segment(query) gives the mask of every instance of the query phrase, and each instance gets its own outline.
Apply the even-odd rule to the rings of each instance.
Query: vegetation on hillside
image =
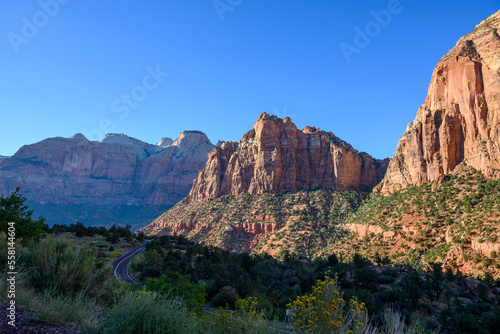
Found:
[[[345,256],[358,252],[374,260],[385,257],[397,264],[410,264],[422,269],[433,262],[442,262],[446,267],[483,276],[487,274],[497,277],[500,269],[500,180],[486,179],[481,172],[471,168],[465,168],[458,173],[446,175],[439,182],[410,187],[387,196],[371,195],[345,223],[377,225],[380,229],[354,238],[344,239],[340,248]]]
[[[242,194],[238,196],[226,195],[208,202],[191,202],[186,198],[156,220],[178,224],[187,223],[194,223],[198,226],[187,235],[193,241],[230,250],[258,252],[262,250],[275,256],[283,257],[287,253],[299,256],[312,257],[321,251],[326,252],[334,246],[345,234],[344,230],[338,228],[339,223],[345,220],[351,212],[356,210],[369,193],[368,189],[337,191],[320,189],[313,191],[304,191],[284,193]],[[274,234],[255,236],[256,231],[251,230],[256,223],[258,228],[264,229],[266,224],[273,224],[278,231]],[[149,233],[159,232],[148,228],[142,229]]]

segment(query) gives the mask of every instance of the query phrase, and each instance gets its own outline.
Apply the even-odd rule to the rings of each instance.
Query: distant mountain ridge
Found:
[[[8,195],[19,186],[23,195],[40,206],[48,205],[53,209],[53,205],[61,205],[61,210],[65,210],[64,205],[79,205],[96,208],[100,206],[159,206],[163,209],[174,204],[187,195],[199,169],[204,167],[208,153],[214,146],[203,132],[196,131],[184,131],[174,141],[168,138],[163,138],[160,145],[149,144],[123,134],[108,134],[99,142],[90,141],[79,133],[69,138],[55,137],[30,145],[24,146],[10,158],[0,160],[0,194]],[[99,214],[88,212],[88,217],[74,217],[91,224]],[[143,218],[143,224],[154,217]],[[110,208],[103,208],[103,216]]]

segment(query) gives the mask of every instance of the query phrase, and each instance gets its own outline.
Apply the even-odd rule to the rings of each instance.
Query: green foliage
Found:
[[[102,295],[105,293],[111,271],[111,266],[103,266],[99,268],[96,261],[97,257],[97,250],[93,245],[87,244],[81,246],[73,244],[68,240],[50,236],[37,243],[33,241],[30,242],[22,253],[19,262],[28,271],[28,281],[35,290],[40,292],[51,290],[58,294],[63,294],[69,296],[74,296],[81,295],[85,297],[94,297]]]
[[[45,222],[45,218],[41,217],[36,220],[34,220],[32,216],[34,211],[29,209],[27,205],[25,205],[26,198],[19,193],[19,188],[8,197],[0,196],[0,231],[7,232],[8,230],[8,223],[14,223],[16,241],[26,245],[28,241],[41,235],[43,231],[46,227]]]
[[[104,312],[106,308],[92,299],[84,298],[80,295],[73,297],[59,294],[54,290],[46,290],[42,293],[37,292],[25,286],[18,284],[16,298],[16,304],[20,304],[31,310],[36,311],[29,315],[29,320],[35,322],[44,322],[56,324],[71,322],[75,322],[85,326],[92,326],[98,323],[100,315]]]
[[[162,275],[160,279],[156,280],[149,278],[146,281],[145,291],[156,292],[182,298],[186,303],[189,308],[197,312],[201,312],[206,302],[206,294],[205,283],[200,283],[196,284],[190,283],[190,275],[181,276],[177,279],[169,278],[165,275]]]
[[[264,314],[258,308],[258,303],[257,298],[247,297],[249,298],[237,300],[235,304],[237,311],[231,311],[220,308],[214,312],[200,316],[201,333],[221,334],[232,333],[238,334],[240,333],[257,334],[264,334],[281,333],[282,331],[275,327],[270,325],[268,321],[264,318]]]
[[[139,291],[141,292],[128,294],[99,324],[96,329],[97,333],[108,334],[134,334],[138,333],[151,334],[176,334],[197,333],[198,325],[195,319],[184,304],[177,303],[171,296]]]
[[[442,263],[431,263],[431,270],[426,273],[426,278],[425,285],[430,301],[438,300],[444,288],[444,275],[442,269]]]

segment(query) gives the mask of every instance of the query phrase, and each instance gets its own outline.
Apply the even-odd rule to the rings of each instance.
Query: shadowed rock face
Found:
[[[298,129],[288,117],[282,119],[262,113],[252,129],[238,142],[226,142],[209,153],[206,167],[200,171],[190,193],[191,199],[197,201],[209,200],[226,194],[237,195],[244,193],[257,194],[255,193],[309,190],[320,188],[339,190],[362,186],[372,187],[378,183],[384,175],[388,160],[377,160],[365,153],[360,153],[350,146],[330,133],[309,126],[302,130]]]
[[[395,156],[391,158],[385,179],[374,190],[386,194],[403,188],[410,184],[417,185],[438,179],[441,175],[450,173],[458,164],[463,163],[480,170],[489,177],[498,176],[500,164],[500,38],[497,31],[500,27],[500,11],[479,24],[472,32],[461,38],[453,49],[441,59],[434,70],[425,102],[418,110],[415,120],[409,124],[405,133],[399,142]]]
[[[161,141],[162,145],[152,145],[124,135],[110,134],[99,142],[88,141],[81,133],[70,138],[50,138],[32,145],[23,146],[15,155],[8,159],[0,159],[0,194],[8,195],[20,186],[22,194],[32,201],[42,204],[63,204],[102,205],[173,205],[188,194],[198,170],[204,167],[208,154],[214,147],[203,133],[196,131],[187,131],[180,134],[176,141],[165,139]]]

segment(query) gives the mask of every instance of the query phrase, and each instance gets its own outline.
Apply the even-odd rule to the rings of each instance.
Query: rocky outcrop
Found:
[[[405,133],[399,142],[395,156],[391,158],[385,178],[375,190],[384,193],[396,191],[410,185],[417,185],[438,179],[441,175],[450,173],[458,164],[466,164],[480,170],[487,176],[499,176],[500,164],[500,37],[498,33],[500,26],[500,11],[484,20],[470,33],[461,38],[456,45],[440,61],[434,70],[425,102],[418,110],[415,120],[409,123]]]
[[[195,235],[197,231],[201,230],[210,231],[219,227],[217,226],[208,224],[193,222],[180,222],[178,223],[174,222],[158,221],[153,225],[149,225],[158,231],[158,235],[170,235],[181,234],[188,235],[193,234]],[[275,223],[257,222],[255,223],[243,223],[232,225],[226,225],[224,228],[225,231],[234,231],[241,232],[246,234],[255,235],[270,233],[272,233],[280,229],[279,224]]]
[[[88,141],[81,133],[66,139],[60,137],[47,139],[35,144],[24,146],[11,158],[0,160],[0,194],[9,194],[20,186],[22,195],[39,204],[61,205],[63,211],[65,205],[106,206],[131,206],[135,207],[151,205],[172,206],[187,195],[199,169],[204,167],[208,154],[214,147],[203,132],[195,131],[184,131],[174,142],[165,138],[157,145],[152,145],[121,134],[110,134],[99,142]],[[81,221],[86,221],[90,217],[76,217]]]
[[[262,113],[252,129],[238,142],[226,142],[209,153],[206,167],[200,171],[190,193],[190,199],[197,201],[206,201],[226,194],[237,195],[244,193],[254,194],[268,192],[279,192],[317,189],[322,188],[338,190],[361,186],[372,187],[378,183],[385,173],[388,161],[375,159],[365,153],[360,153],[350,145],[336,137],[332,134],[309,126],[300,131],[292,122],[289,117],[282,119]]]

